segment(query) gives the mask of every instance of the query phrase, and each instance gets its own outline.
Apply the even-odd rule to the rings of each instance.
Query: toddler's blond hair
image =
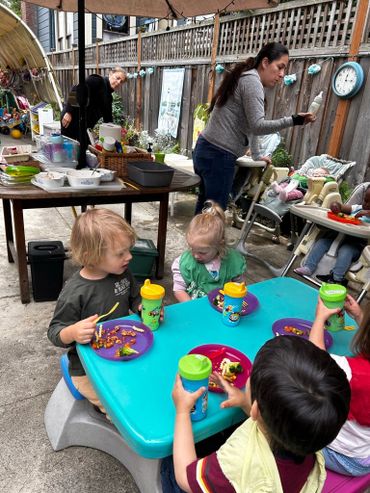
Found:
[[[201,241],[206,245],[216,247],[221,258],[225,256],[226,251],[225,240],[225,213],[219,204],[211,200],[207,200],[205,203],[201,214],[196,215],[190,222],[186,235],[187,242]]]
[[[94,209],[88,210],[77,218],[72,229],[70,243],[70,247],[73,260],[77,263],[84,266],[96,266],[102,259],[105,253],[106,248],[114,244],[116,237],[121,234],[127,236],[133,246],[137,237],[135,232],[125,219],[116,213],[108,209]]]

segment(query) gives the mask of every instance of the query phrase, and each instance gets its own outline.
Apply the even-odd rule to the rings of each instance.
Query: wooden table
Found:
[[[132,203],[159,201],[160,205],[159,210],[157,244],[158,256],[156,260],[156,275],[158,279],[163,277],[165,255],[169,193],[179,191],[191,189],[201,181],[197,175],[190,175],[176,169],[170,186],[154,188],[142,187],[127,179],[128,187],[118,191],[102,191],[96,190],[72,192],[47,192],[33,185],[18,187],[6,187],[0,186],[0,197],[3,202],[3,208],[6,238],[8,261],[17,263],[18,268],[21,302],[27,304],[30,300],[30,294],[28,274],[23,212],[26,209],[50,208],[59,207],[125,203],[125,219],[131,223],[132,211]],[[52,221],[46,226],[52,226]]]

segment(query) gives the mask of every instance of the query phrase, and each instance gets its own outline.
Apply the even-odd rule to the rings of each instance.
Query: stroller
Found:
[[[370,245],[368,244],[363,250],[359,259],[353,263],[345,276],[349,280],[362,285],[357,301],[360,302],[370,289]],[[317,275],[326,274],[332,269],[335,263],[338,250],[342,242],[345,235],[339,232],[328,251],[322,258],[312,276],[302,276],[314,284],[319,286],[321,283],[316,277]],[[304,265],[304,257],[308,255],[318,236],[320,229],[313,223],[308,232],[303,237],[295,249],[293,256],[283,274],[281,275],[286,275],[298,256],[304,255],[300,265]],[[370,181],[357,186],[346,203],[350,205],[359,204],[363,203],[365,193],[370,185]],[[340,201],[340,196],[335,191],[327,195],[324,201],[323,207],[328,208],[335,201]],[[369,232],[367,240],[370,243],[370,224],[368,227]]]
[[[295,172],[294,177],[300,177],[305,194],[302,201],[301,199],[285,202],[281,201],[271,186],[267,188],[260,199],[260,203],[252,203],[247,213],[247,218],[243,225],[237,247],[242,253],[247,254],[244,245],[253,225],[255,225],[275,234],[278,240],[280,233],[280,227],[292,204],[300,202],[307,204],[314,204],[321,205],[327,195],[334,192],[338,192],[338,184],[348,170],[356,164],[354,161],[347,161],[334,158],[326,154],[318,156],[314,156],[310,158]],[[331,179],[328,182],[328,177],[316,177],[314,172],[320,168],[326,168],[330,174]],[[292,242],[297,238],[297,228],[295,224],[291,224],[291,228]],[[267,264],[268,267],[275,275],[276,269]],[[291,179],[286,177],[283,181]],[[266,221],[269,223],[266,227]]]

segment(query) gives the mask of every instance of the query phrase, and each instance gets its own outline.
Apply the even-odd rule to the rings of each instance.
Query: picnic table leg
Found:
[[[30,294],[27,264],[25,237],[24,227],[23,210],[22,206],[17,201],[13,201],[13,210],[14,224],[16,244],[16,251],[18,270],[21,302],[25,304],[30,302]]]
[[[164,274],[165,249],[166,245],[167,224],[168,216],[168,209],[169,195],[168,193],[163,196],[160,201],[158,230],[157,243],[158,256],[156,259],[156,278],[162,279]]]
[[[8,261],[9,262],[14,264],[14,258],[12,252],[12,246],[14,246],[14,242],[12,222],[10,200],[6,199],[3,199],[3,210],[5,230]]]
[[[125,218],[128,223],[131,224],[132,220],[132,204],[131,202],[127,202],[125,203],[124,216]]]

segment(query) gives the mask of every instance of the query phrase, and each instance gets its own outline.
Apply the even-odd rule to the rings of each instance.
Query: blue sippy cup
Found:
[[[220,292],[224,295],[224,299],[222,317],[223,323],[229,326],[234,326],[239,324],[242,307],[243,300],[247,293],[247,289],[244,283],[229,282],[224,285],[224,289]]]
[[[198,421],[206,417],[208,402],[208,386],[209,376],[212,371],[212,364],[209,358],[203,355],[195,354],[190,354],[182,357],[179,361],[178,369],[181,377],[183,386],[186,391],[192,393],[198,390],[199,388],[204,386],[206,389],[204,393],[197,400],[191,411],[191,421]]]

